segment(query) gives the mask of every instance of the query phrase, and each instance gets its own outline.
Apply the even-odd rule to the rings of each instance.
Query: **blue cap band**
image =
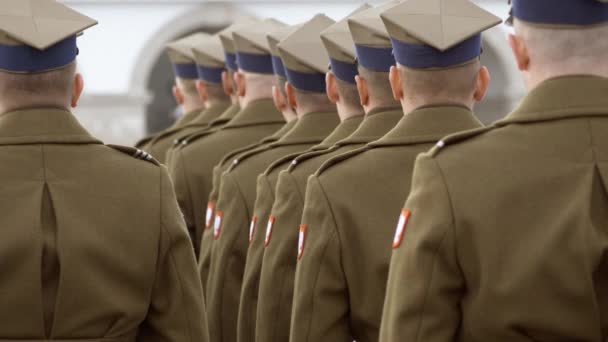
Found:
[[[174,73],[176,77],[186,79],[197,79],[198,77],[197,65],[193,63],[189,64],[181,63],[174,63],[173,66]]]
[[[336,78],[340,80],[351,84],[355,84],[355,78],[358,74],[358,69],[356,63],[349,63],[333,59],[330,59],[331,70],[336,77]]]
[[[219,68],[209,67],[198,64],[197,66],[198,78],[204,81],[217,84],[222,83],[222,74],[224,70],[223,68]]]
[[[275,75],[280,76],[284,78],[286,78],[286,74],[284,65],[281,58],[273,55],[272,58],[273,71]]]
[[[393,55],[393,48],[378,48],[365,46],[356,44],[358,45],[355,45],[356,49],[357,57],[359,64],[366,69],[373,71],[380,72],[389,72],[391,67],[395,65],[395,58]]]
[[[289,83],[297,89],[307,91],[319,93],[326,93],[326,88],[325,75],[321,73],[304,73],[285,68],[286,73],[287,77]]]
[[[225,61],[227,68],[231,70],[232,71],[238,71],[238,67],[236,54],[232,53],[225,53]]]
[[[263,54],[265,55],[240,52],[237,52],[237,62],[239,69],[248,72],[263,74],[274,74],[272,59],[269,54]]]
[[[583,25],[590,25],[608,22],[608,3],[604,3],[594,0],[561,0],[557,1],[551,0],[513,0],[513,16],[518,19],[529,22],[542,24]]]
[[[481,52],[481,33],[474,36],[443,52],[433,47],[426,45],[412,44],[403,42],[396,39],[392,39],[395,57],[398,63],[404,66],[415,69],[434,68],[444,68],[465,63],[480,56]]]
[[[33,73],[47,71],[60,68],[69,64],[75,60],[78,53],[78,49],[76,43],[76,35],[61,41],[43,51],[26,45],[0,45],[0,69],[11,72],[26,73]]]

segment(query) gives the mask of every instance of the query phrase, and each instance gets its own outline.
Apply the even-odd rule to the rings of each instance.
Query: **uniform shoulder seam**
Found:
[[[133,147],[117,145],[111,145],[106,145],[106,146],[122,153],[130,156],[136,159],[146,161],[153,164],[157,166],[161,166],[160,162],[159,162],[148,153],[142,150]]]
[[[428,152],[429,156],[433,158],[437,157],[440,153],[446,150],[448,146],[454,146],[459,144],[476,138],[482,135],[495,129],[495,126],[487,126],[489,127],[484,127],[472,129],[456,133],[449,135],[442,139],[438,141],[434,147]]]

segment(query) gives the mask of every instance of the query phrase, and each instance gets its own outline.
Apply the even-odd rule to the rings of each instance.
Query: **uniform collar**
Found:
[[[371,147],[398,145],[405,145],[435,142],[448,135],[460,131],[467,130],[483,126],[469,109],[463,106],[451,106],[431,106],[419,108],[405,115],[394,128],[381,139],[370,144]]]
[[[338,125],[331,134],[324,139],[319,145],[314,146],[311,150],[313,151],[324,150],[329,148],[333,146],[340,141],[347,138],[355,132],[359,127],[364,120],[364,116],[360,115],[361,116],[352,117],[345,120]]]
[[[299,119],[292,129],[276,142],[270,145],[272,147],[298,144],[317,143],[322,141],[339,125],[339,118],[337,112],[314,112],[305,115]]]
[[[293,120],[284,124],[280,129],[270,136],[267,137],[261,140],[261,143],[269,143],[274,142],[280,139],[292,129],[297,124],[297,120]]]
[[[504,119],[497,122],[495,126],[502,126],[513,123],[535,122],[587,116],[608,116],[608,78],[581,75],[579,76],[567,76],[550,79],[542,83],[528,94],[516,109]]]
[[[28,144],[45,143],[101,144],[103,143],[90,135],[80,124],[70,112],[64,109],[48,108],[35,108],[29,109],[17,110],[0,115],[0,145]]]
[[[196,119],[203,110],[197,109],[199,110],[192,111],[185,114],[174,123],[169,129],[169,130],[178,129],[182,128],[187,125],[191,122]]]
[[[261,99],[249,103],[246,107],[241,109],[225,127],[226,128],[232,128],[273,123],[284,123],[285,121],[281,113],[275,107],[272,99]]]
[[[379,139],[389,132],[403,117],[403,111],[400,109],[392,109],[394,110],[378,111],[372,111],[368,114],[355,132],[345,139],[337,143],[338,146],[342,146],[355,144],[368,143]]]
[[[214,104],[205,110],[200,113],[197,117],[188,124],[188,126],[202,126],[207,125],[217,119],[232,105],[228,102],[220,102]]]

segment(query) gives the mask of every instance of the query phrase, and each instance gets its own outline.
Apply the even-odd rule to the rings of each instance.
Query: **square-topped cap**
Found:
[[[355,10],[344,18],[338,22],[321,32],[321,38],[331,59],[335,59],[343,62],[354,63],[356,62],[356,52],[354,42],[349,30],[348,19],[355,15],[371,8],[372,6],[366,3],[360,6]]]

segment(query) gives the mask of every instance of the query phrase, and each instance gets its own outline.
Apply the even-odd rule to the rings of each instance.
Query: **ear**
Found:
[[[326,75],[326,91],[327,95],[331,102],[335,104],[336,103],[340,100],[337,83],[337,80],[333,72],[327,72]]]
[[[513,34],[509,34],[508,38],[509,44],[511,48],[519,69],[521,71],[526,71],[529,69],[530,61],[529,52],[528,54],[527,48],[525,44],[521,38]]]
[[[223,71],[222,74],[222,84],[224,91],[228,96],[233,96],[234,92],[232,81],[230,78],[230,75],[228,71]]]
[[[484,66],[482,66],[479,71],[477,77],[476,84],[476,88],[474,94],[474,98],[478,103],[483,99],[486,93],[490,83],[491,77],[488,69]]]
[[[285,88],[287,96],[288,103],[290,107],[296,109],[297,107],[296,91],[294,87],[289,83],[285,83]]]
[[[180,88],[176,85],[174,85],[173,88],[173,95],[178,106],[179,105],[183,105],[184,101],[185,101],[184,98],[183,93],[182,93]]]
[[[390,70],[389,77],[389,79],[391,86],[393,94],[395,100],[400,101],[402,101],[404,97],[402,77],[401,78],[401,73],[398,68],[397,66],[392,66]]]
[[[245,75],[239,72],[234,73],[234,78],[237,88],[237,94],[240,98],[246,95],[246,88]]]
[[[196,83],[196,88],[199,95],[199,96],[203,102],[207,102],[208,100],[208,95],[205,82],[201,80],[197,80]]]
[[[277,86],[273,86],[272,88],[273,100],[276,108],[281,112],[285,111],[287,109],[287,105],[286,100],[282,93],[278,88]]]
[[[83,78],[81,74],[77,73],[74,78],[71,97],[71,106],[72,108],[76,108],[78,104],[78,102],[81,96],[84,89],[84,82]]]
[[[369,104],[369,90],[365,78],[362,77],[358,75],[355,78],[356,83],[361,105],[365,107]]]

